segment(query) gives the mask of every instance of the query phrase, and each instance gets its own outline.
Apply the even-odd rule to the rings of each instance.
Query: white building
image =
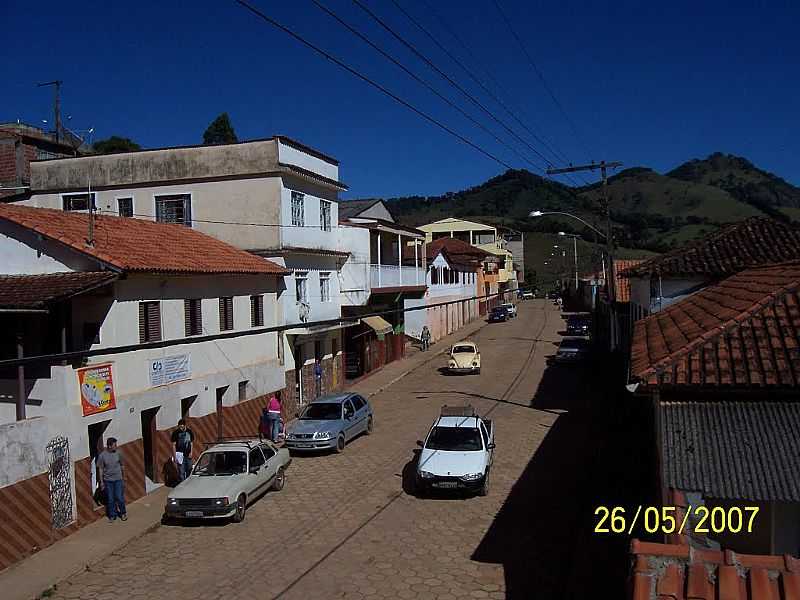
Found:
[[[108,437],[116,437],[125,457],[128,499],[137,499],[162,480],[162,468],[171,455],[170,432],[180,417],[187,417],[197,437],[195,449],[220,435],[254,435],[257,431],[259,413],[268,394],[285,389],[285,367],[277,333],[259,330],[283,324],[278,301],[285,272],[280,266],[186,227],[136,220],[0,204],[0,254],[3,258],[0,293],[0,359],[89,350],[94,354],[53,365],[46,362],[0,370],[0,435],[0,500],[13,493],[26,498],[25,512],[37,526],[27,529],[39,547],[102,515],[92,501],[93,479],[92,458]],[[7,543],[0,555],[21,558],[26,552]],[[218,334],[230,334],[230,338],[203,339]],[[49,497],[50,505],[37,505]]]

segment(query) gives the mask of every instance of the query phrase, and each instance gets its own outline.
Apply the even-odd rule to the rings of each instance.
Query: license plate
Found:
[[[311,448],[313,447],[312,444],[306,443],[300,443],[296,444],[297,449],[298,448]]]
[[[458,486],[457,482],[438,482],[433,484],[434,487],[443,488],[455,488]]]
[[[186,511],[186,517],[192,518],[197,517],[203,517],[204,515],[203,511],[189,510],[191,511]]]

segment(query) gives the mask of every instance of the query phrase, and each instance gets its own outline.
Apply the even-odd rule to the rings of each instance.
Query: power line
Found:
[[[315,5],[338,22],[344,27],[406,73],[416,81],[425,87],[450,106],[455,109],[475,125],[490,135],[498,142],[513,152],[522,160],[528,163],[537,169],[542,169],[542,167],[534,163],[511,146],[458,105],[442,94],[427,81],[417,75],[387,52],[378,46],[366,36],[350,25],[346,22],[330,9],[317,0],[311,0]]]
[[[552,162],[539,151],[522,138],[503,121],[495,115],[470,93],[437,66],[426,56],[394,30],[368,7],[359,0],[352,0],[353,2],[396,39],[430,67],[484,112],[493,120],[501,126],[511,135],[530,150],[542,159],[547,167],[552,167]],[[395,5],[402,10],[397,3],[392,0]]]
[[[364,82],[372,86],[398,103],[402,105],[479,152],[494,161],[508,169],[514,169],[509,164],[423,111],[395,94],[382,85],[364,75],[338,58],[303,37],[288,27],[267,15],[244,0],[236,0],[237,3],[271,25],[287,34],[299,42]]]
[[[492,0],[506,25],[534,71],[537,75],[545,89],[569,125],[577,140],[587,154],[587,156],[592,156],[581,135],[580,136],[574,123],[546,81],[541,71],[538,67],[520,38],[517,34],[511,22],[502,8],[498,0]]]

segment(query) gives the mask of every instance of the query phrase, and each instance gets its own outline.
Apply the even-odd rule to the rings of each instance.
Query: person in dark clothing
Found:
[[[106,504],[108,520],[112,522],[118,517],[123,521],[127,521],[127,515],[124,494],[124,467],[122,454],[117,449],[117,439],[109,436],[106,448],[100,454],[97,459],[98,476],[101,490],[106,492]]]
[[[421,343],[422,351],[427,351],[430,345],[431,337],[429,328],[425,325],[422,330],[421,337]]]
[[[315,387],[316,392],[315,397],[320,397],[322,393],[322,379],[323,371],[320,359],[318,357],[315,361],[314,369],[315,381],[316,386]]]
[[[177,466],[179,480],[182,481],[189,477],[192,467],[192,444],[194,440],[194,433],[186,424],[185,419],[181,418],[178,422],[178,428],[172,432],[171,440],[174,446],[175,456],[175,462]]]

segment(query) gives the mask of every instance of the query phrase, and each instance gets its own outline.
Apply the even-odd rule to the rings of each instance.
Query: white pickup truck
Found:
[[[490,473],[495,445],[493,423],[478,416],[472,406],[443,406],[440,415],[433,424],[425,440],[416,442],[421,448],[416,470],[415,482],[417,495],[423,495],[434,490],[453,490],[472,491],[484,496],[488,494]]]

